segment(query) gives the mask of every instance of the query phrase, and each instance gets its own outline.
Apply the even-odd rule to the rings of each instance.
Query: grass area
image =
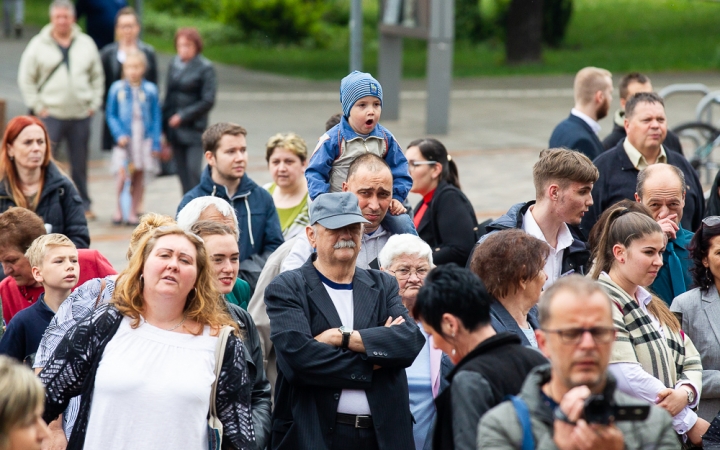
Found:
[[[720,68],[720,35],[716,32],[720,11],[720,2],[711,0],[574,0],[574,11],[565,41],[561,49],[545,48],[542,64],[511,66],[504,65],[504,50],[501,43],[490,41],[475,45],[459,42],[455,49],[454,72],[456,77],[492,75],[573,73],[583,66],[592,65],[603,67],[615,72],[626,72],[632,70],[651,72],[672,71],[696,71]],[[144,38],[162,52],[173,52],[172,39],[167,36],[173,26],[197,25],[208,41],[205,52],[206,57],[218,62],[241,65],[246,68],[314,79],[338,79],[348,72],[348,35],[345,29],[337,30],[327,48],[273,47],[235,43],[235,31],[228,27],[211,22],[187,18],[169,18],[161,14],[148,12],[146,23],[148,32]],[[405,40],[404,75],[410,78],[424,77],[426,63],[425,42]],[[377,31],[369,25],[365,33],[365,70],[377,71]],[[28,22],[41,4],[43,23],[46,19],[46,0],[28,0]],[[378,17],[372,4],[365,16]]]

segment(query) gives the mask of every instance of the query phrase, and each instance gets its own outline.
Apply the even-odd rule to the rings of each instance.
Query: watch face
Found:
[[[352,333],[353,330],[349,327],[345,326],[343,326],[339,328],[340,332],[341,332],[344,334],[348,334]]]

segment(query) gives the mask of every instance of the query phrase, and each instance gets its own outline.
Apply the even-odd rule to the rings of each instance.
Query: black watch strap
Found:
[[[346,349],[348,349],[350,337],[351,333],[342,333],[342,344],[341,348]]]

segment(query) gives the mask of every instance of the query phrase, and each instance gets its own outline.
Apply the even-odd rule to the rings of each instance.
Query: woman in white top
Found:
[[[229,324],[238,333],[238,327],[223,307],[201,238],[173,226],[163,226],[145,236],[134,253],[126,270],[119,275],[112,302],[98,308],[69,331],[39,376],[47,389],[45,418],[50,421],[59,415],[73,396],[83,394],[80,409],[68,448],[139,449],[178,448],[199,450],[208,447],[208,416],[211,389],[215,380],[214,353],[220,328]],[[223,446],[238,449],[254,448],[254,433],[250,407],[251,386],[241,338],[232,334],[227,342],[217,384],[216,410],[223,425]]]
[[[279,218],[283,236],[286,241],[300,233],[304,234],[306,226],[309,225],[309,217],[308,208],[309,202],[307,182],[304,173],[307,166],[307,148],[304,140],[299,136],[293,133],[284,134],[280,133],[271,137],[266,144],[266,159],[273,182],[263,186],[272,196]]]
[[[616,330],[616,340],[613,346],[609,369],[617,381],[618,389],[630,395],[658,404],[673,416],[673,427],[679,436],[701,446],[703,437],[710,424],[701,418],[692,410],[699,402],[702,384],[702,368],[698,351],[682,330],[677,319],[664,302],[645,289],[653,283],[663,262],[662,256],[666,243],[666,238],[659,224],[648,215],[632,211],[624,206],[616,206],[603,214],[607,219],[599,221],[598,241],[593,251],[594,263],[591,276],[597,279],[612,301],[613,320]]]

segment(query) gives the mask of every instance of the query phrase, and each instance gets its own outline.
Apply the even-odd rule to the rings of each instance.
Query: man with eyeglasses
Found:
[[[585,416],[586,402],[591,396],[600,396],[611,404],[622,406],[647,406],[647,403],[616,390],[616,382],[607,370],[615,337],[610,300],[599,285],[590,279],[574,275],[558,281],[542,295],[539,305],[541,330],[536,331],[540,350],[549,358],[551,364],[536,368],[528,376],[515,403],[506,400],[483,416],[478,429],[477,448],[518,449],[533,444],[532,448],[569,450],[678,449],[680,445],[673,429],[670,416],[657,405],[649,405],[650,413],[644,420],[624,421],[610,420],[609,424],[588,423]]]

